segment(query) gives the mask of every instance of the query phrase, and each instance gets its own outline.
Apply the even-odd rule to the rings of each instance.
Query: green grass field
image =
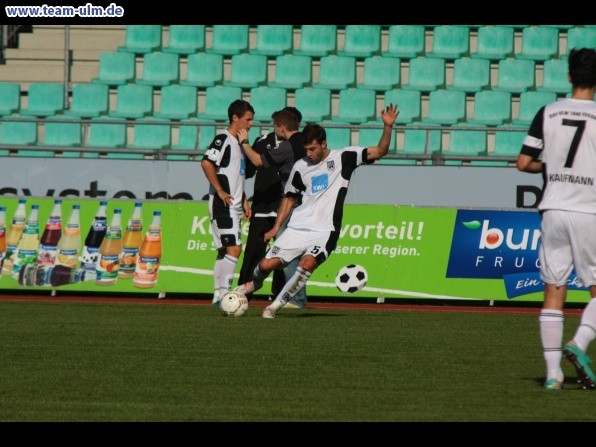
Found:
[[[543,389],[544,369],[536,314],[315,309],[281,311],[275,320],[260,319],[261,307],[250,308],[246,317],[228,319],[209,306],[0,301],[0,421],[181,421],[398,421],[402,422],[487,421],[595,421],[594,392],[578,388],[572,366],[565,363],[566,387],[562,392],[548,392]],[[580,317],[568,314],[565,321],[565,339],[570,338]]]

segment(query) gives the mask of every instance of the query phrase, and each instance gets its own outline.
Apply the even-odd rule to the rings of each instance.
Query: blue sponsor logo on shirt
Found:
[[[318,176],[314,176],[312,179],[312,193],[318,193],[327,189],[328,185],[328,181],[329,181],[327,172]]]

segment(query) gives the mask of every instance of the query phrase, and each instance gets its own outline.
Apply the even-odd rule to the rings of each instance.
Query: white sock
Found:
[[[229,255],[225,255],[221,263],[219,281],[220,296],[231,290],[232,286],[235,268],[239,258],[235,258]]]
[[[580,323],[573,340],[582,351],[586,352],[589,344],[596,336],[596,297],[593,297],[583,311]]]
[[[546,375],[547,379],[553,378],[562,381],[564,376],[561,366],[562,354],[563,320],[564,319],[562,310],[542,309],[539,320],[541,340],[543,349],[543,353],[546,364],[547,371]]]
[[[284,286],[274,301],[269,307],[275,312],[284,305],[303,288],[312,274],[298,266],[294,274]]]
[[[213,272],[214,292],[213,296],[212,303],[217,303],[220,299],[220,283],[221,267],[223,259],[217,258],[215,262]]]

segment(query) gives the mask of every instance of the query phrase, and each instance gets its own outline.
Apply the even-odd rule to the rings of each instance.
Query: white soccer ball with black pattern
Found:
[[[240,292],[234,291],[227,292],[221,299],[220,304],[221,312],[226,316],[230,316],[239,317],[243,316],[247,311],[249,306],[249,302],[246,296]]]
[[[368,276],[365,268],[360,265],[354,264],[350,264],[340,269],[335,279],[335,284],[340,291],[346,293],[354,293],[362,289],[367,283]]]

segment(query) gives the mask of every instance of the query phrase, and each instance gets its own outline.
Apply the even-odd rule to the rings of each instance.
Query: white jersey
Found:
[[[542,199],[538,206],[540,210],[553,209],[596,214],[596,102],[589,100],[581,100],[568,98],[546,105],[536,115],[525,138],[521,152],[541,160],[544,164],[545,170],[544,174],[545,182]]]
[[[233,196],[233,202],[228,208],[215,193],[215,189],[210,184],[210,201],[213,205],[212,212],[212,218],[217,218],[220,214],[227,215],[233,213],[237,215],[242,215],[243,211],[243,200],[246,165],[246,161],[237,139],[226,130],[221,134],[217,135],[203,156],[203,160],[207,160],[215,165],[218,179],[223,189]]]
[[[352,146],[339,150],[331,150],[327,157],[317,164],[313,164],[306,158],[298,160],[293,167],[285,187],[285,194],[294,197],[301,197],[302,201],[300,205],[293,210],[287,228],[304,229],[315,231],[339,231],[343,214],[343,206],[351,177],[355,169],[363,163],[368,163],[366,156],[366,148]]]

